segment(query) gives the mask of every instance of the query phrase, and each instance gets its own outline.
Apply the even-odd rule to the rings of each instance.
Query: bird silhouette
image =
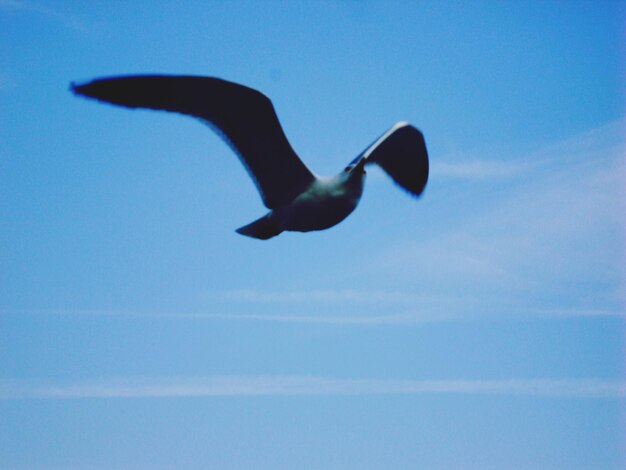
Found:
[[[341,222],[355,209],[362,195],[366,165],[377,164],[400,186],[414,196],[421,195],[427,182],[429,168],[427,151],[423,135],[418,129],[405,122],[397,122],[355,158],[337,175],[329,177],[319,176],[310,171],[293,150],[284,133],[270,99],[260,92],[245,86],[213,77],[157,75],[137,75],[101,78],[82,84],[71,83],[70,88],[75,94],[128,108],[143,108],[168,111],[192,116],[210,125],[235,151],[253,179],[265,205],[270,211],[259,219],[236,230],[240,234],[259,239],[268,239],[286,231],[304,232],[327,229]]]

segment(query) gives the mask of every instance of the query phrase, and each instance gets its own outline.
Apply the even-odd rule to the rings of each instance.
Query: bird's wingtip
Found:
[[[404,121],[399,121],[395,124],[391,128],[389,133],[392,133],[402,128],[409,127],[414,129],[421,134],[423,134],[420,129],[419,129],[410,123],[410,122],[402,120]]]
[[[84,86],[88,84],[88,82],[79,83],[75,81],[71,81],[69,85],[69,91],[74,94],[77,95],[84,95],[84,93],[80,90],[85,87]]]

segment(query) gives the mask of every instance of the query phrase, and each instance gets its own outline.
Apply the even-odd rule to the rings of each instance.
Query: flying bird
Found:
[[[269,212],[257,220],[236,230],[240,234],[259,239],[268,239],[286,231],[304,232],[327,229],[341,222],[355,209],[362,195],[366,165],[377,164],[400,186],[414,196],[422,194],[428,178],[428,156],[423,134],[407,122],[397,122],[355,158],[337,175],[328,177],[316,175],[302,162],[287,140],[270,99],[260,92],[245,86],[213,77],[157,75],[137,75],[101,78],[82,84],[71,83],[70,88],[75,94],[129,108],[143,108],[175,112],[195,117],[208,124],[231,146],[249,172]]]

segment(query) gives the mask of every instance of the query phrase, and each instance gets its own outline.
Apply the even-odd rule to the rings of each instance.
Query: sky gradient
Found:
[[[441,469],[620,469],[626,460],[625,241],[626,190],[624,73],[626,8],[619,2],[315,2],[97,2],[0,0],[0,468]],[[271,98],[290,142],[312,171],[334,175],[395,121],[407,120],[425,132],[432,172],[423,196],[416,200],[402,191],[381,171],[369,168],[362,203],[348,219],[330,230],[309,234],[286,233],[266,242],[244,238],[233,231],[266,211],[250,179],[232,151],[206,125],[178,115],[116,108],[72,96],[69,82],[127,73],[176,73],[215,76],[256,88]]]

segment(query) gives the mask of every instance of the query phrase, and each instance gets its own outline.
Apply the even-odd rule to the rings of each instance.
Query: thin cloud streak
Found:
[[[441,177],[476,180],[474,179],[500,178],[507,178],[517,176],[531,170],[531,166],[527,163],[517,162],[507,162],[492,160],[475,159],[470,161],[456,162],[436,161],[431,164],[432,177]]]
[[[239,289],[229,291],[213,293],[209,295],[219,299],[234,301],[238,301],[258,303],[299,303],[303,302],[336,303],[346,302],[357,303],[371,303],[375,302],[392,303],[405,303],[418,301],[423,299],[423,297],[410,293],[398,291],[362,291],[350,289],[322,289],[302,291],[265,291],[250,289]]]
[[[308,323],[338,325],[371,325],[394,324],[409,324],[443,320],[447,318],[440,314],[436,315],[421,313],[395,313],[391,314],[351,315],[347,314],[339,316],[329,315],[289,314],[224,313],[188,312],[153,312],[129,310],[50,309],[0,309],[0,316],[14,316],[23,315],[46,316],[103,317],[124,317],[157,318],[188,319],[227,321],[251,321],[289,323]]]
[[[241,321],[279,322],[288,323],[308,323],[338,325],[407,325],[441,321],[452,321],[456,319],[462,319],[466,320],[463,309],[448,309],[445,314],[440,311],[435,312],[430,309],[421,312],[355,316],[351,315],[335,316],[284,314],[232,314],[192,313],[170,314],[160,315],[170,317]],[[587,309],[577,308],[568,309],[563,308],[553,309],[530,309],[519,311],[506,310],[519,316],[550,318],[554,319],[584,317],[607,317],[626,318],[626,312],[615,310]],[[494,308],[485,306],[485,309]]]
[[[431,316],[416,314],[395,314],[360,316],[349,315],[341,316],[329,316],[269,314],[206,314],[199,313],[195,314],[184,314],[181,316],[203,319],[201,318],[220,320],[245,321],[274,322],[291,323],[303,323],[337,325],[361,325],[365,326],[370,325],[406,325],[437,321],[443,321],[451,317],[441,316]]]
[[[308,376],[218,376],[210,377],[155,379],[144,378],[101,380],[56,384],[38,384],[26,381],[6,380],[0,383],[0,400],[48,399],[139,398],[174,398],[258,396],[312,396],[445,394],[525,396],[622,399],[626,397],[626,381],[603,379],[518,379],[496,380],[412,380],[342,379]]]
[[[451,321],[462,319],[466,321],[470,318],[465,315],[465,310],[461,307],[445,308],[426,308],[422,311],[398,313],[359,315],[340,315],[280,314],[248,313],[162,312],[149,312],[116,310],[46,309],[28,309],[18,310],[0,309],[0,316],[32,315],[39,316],[110,317],[128,317],[190,319],[224,321],[239,321],[318,324],[354,326],[397,325],[415,325],[432,322]],[[539,317],[546,319],[561,319],[581,317],[605,317],[626,318],[626,311],[603,309],[563,308],[543,309],[539,308],[517,309],[505,307],[499,307],[507,312],[508,317],[512,316]],[[494,306],[473,304],[473,309],[493,310]]]

